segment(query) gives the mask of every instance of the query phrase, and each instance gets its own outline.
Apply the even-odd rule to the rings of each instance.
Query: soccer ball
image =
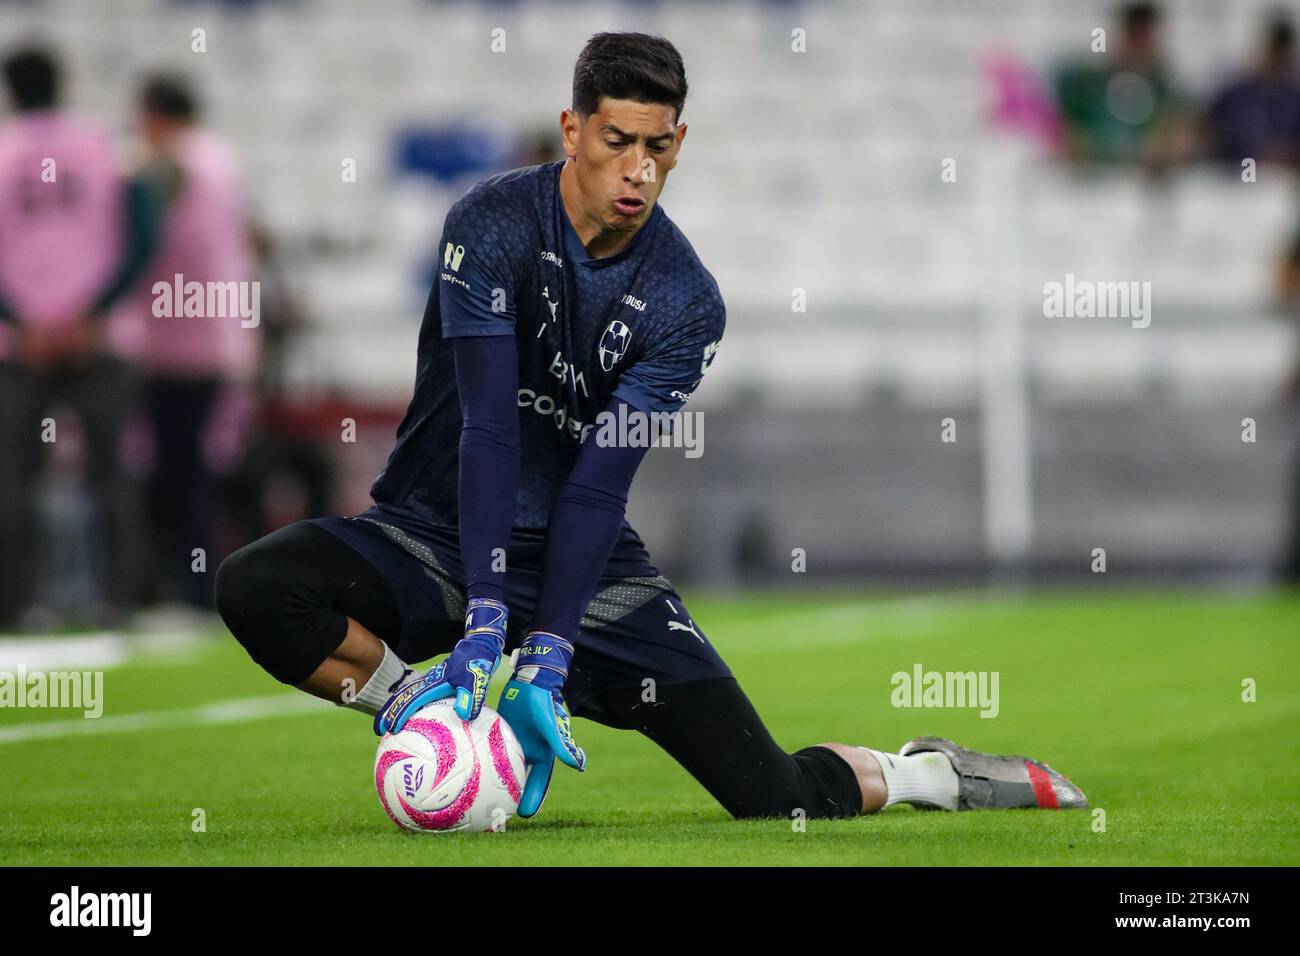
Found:
[[[386,734],[379,743],[375,765],[375,783],[382,806],[394,822],[404,829],[420,832],[474,832],[504,829],[507,820],[516,812],[526,772],[522,749],[509,725],[490,707],[484,706],[476,720],[467,723],[454,712],[452,699],[443,699],[422,708],[396,734]]]

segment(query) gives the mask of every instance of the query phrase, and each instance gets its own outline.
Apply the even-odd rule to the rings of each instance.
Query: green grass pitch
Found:
[[[788,820],[733,822],[690,777],[646,739],[577,719],[574,730],[590,756],[587,774],[559,768],[546,806],[534,821],[513,820],[505,834],[410,835],[397,831],[381,810],[370,780],[375,741],[363,716],[309,701],[262,674],[226,634],[177,654],[143,654],[104,673],[104,726],[57,711],[0,709],[0,864],[60,865],[412,864],[819,865],[1295,865],[1300,859],[1300,593],[1230,595],[1188,591],[1091,591],[1012,596],[983,593],[857,597],[843,594],[693,599],[691,612],[722,652],[777,738],[789,750],[832,739],[893,750],[915,734],[941,734],[980,749],[1034,755],[1069,775],[1104,812],[1104,830],[1092,812],[926,813],[902,806],[851,821],[808,821],[802,833]],[[927,670],[999,672],[1000,713],[988,720],[974,710],[893,708],[889,677],[918,663]],[[270,716],[257,712],[268,698],[286,711]],[[1242,700],[1247,677],[1257,685],[1255,702]],[[206,832],[191,828],[197,808],[205,814]]]

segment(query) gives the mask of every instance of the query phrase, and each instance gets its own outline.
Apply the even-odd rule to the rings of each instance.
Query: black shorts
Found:
[[[733,676],[671,584],[646,559],[638,561],[626,550],[607,567],[583,616],[565,694],[575,715],[599,718],[597,701],[604,692],[615,689],[663,686]],[[416,525],[377,508],[354,518],[328,517],[308,522],[325,530],[364,557],[386,581],[402,618],[398,635],[380,635],[404,661],[411,665],[450,651],[463,634],[466,597],[458,543],[455,529]],[[517,647],[529,627],[538,596],[544,538],[520,532],[513,537],[507,558],[506,600],[511,612],[506,653]]]

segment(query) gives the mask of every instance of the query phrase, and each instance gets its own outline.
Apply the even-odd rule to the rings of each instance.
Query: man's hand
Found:
[[[83,367],[101,351],[103,343],[103,329],[101,317],[86,315],[47,327],[17,323],[16,328],[16,354],[19,361],[38,374],[45,374],[62,366]]]
[[[41,327],[19,322],[14,325],[14,338],[15,356],[20,363],[36,374],[46,374],[58,364],[58,341],[52,333]]]
[[[472,720],[477,717],[485,701],[489,684],[498,664],[505,643],[508,618],[508,607],[500,602],[484,598],[470,599],[467,607],[465,635],[455,648],[447,663],[446,679],[455,690],[455,711],[465,720]]]
[[[374,728],[377,735],[398,732],[410,716],[434,701],[455,696],[454,709],[463,720],[471,721],[477,717],[483,705],[491,679],[498,665],[506,636],[508,613],[506,605],[490,599],[473,598],[467,606],[465,636],[457,643],[450,656],[430,670],[426,675],[400,689],[376,715]]]
[[[573,645],[557,635],[539,631],[529,633],[519,650],[515,670],[502,695],[497,710],[514,732],[523,750],[527,771],[526,782],[518,810],[520,817],[532,817],[539,810],[548,789],[556,757],[569,766],[581,771],[586,767],[586,754],[573,738],[562,690],[574,652]]]
[[[104,323],[102,317],[89,313],[61,329],[59,347],[61,360],[73,366],[85,366],[102,350]]]

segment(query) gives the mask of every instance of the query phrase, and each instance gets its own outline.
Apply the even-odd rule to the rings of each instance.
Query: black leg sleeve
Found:
[[[862,810],[861,790],[855,773],[845,760],[825,747],[810,747],[789,755],[775,742],[734,677],[658,687],[654,703],[643,702],[641,687],[619,689],[601,694],[592,709],[576,713],[613,727],[638,730],[663,748],[736,818],[781,817],[788,818],[801,809],[808,818],[857,816]]]
[[[347,631],[347,618],[353,618],[391,646],[395,646],[401,634],[401,614],[387,582],[365,557],[324,529],[306,522],[299,522],[279,530],[233,553],[221,564],[216,577],[216,604],[225,624],[257,664],[284,684],[301,684],[342,643]]]

